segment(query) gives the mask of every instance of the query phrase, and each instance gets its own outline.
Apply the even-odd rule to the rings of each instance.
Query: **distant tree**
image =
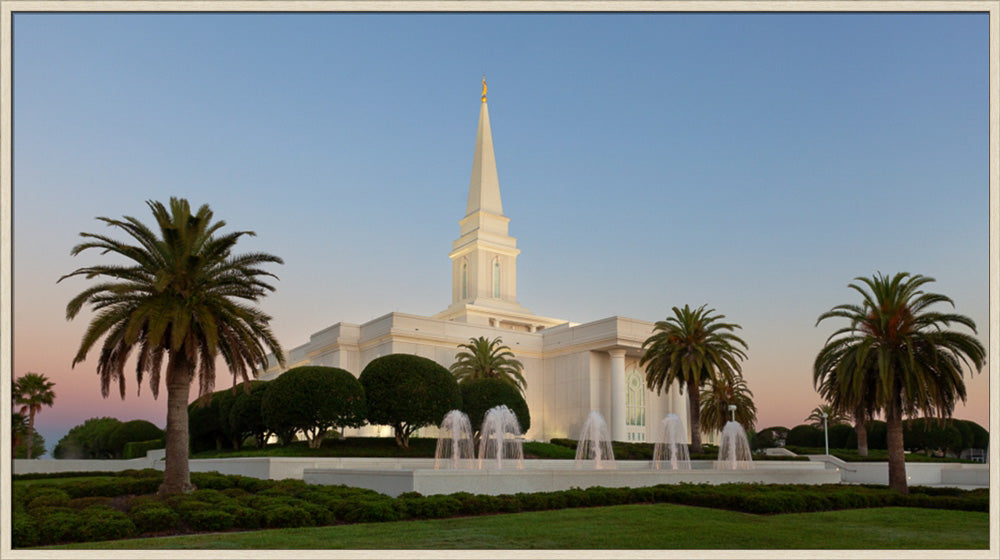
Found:
[[[969,366],[981,371],[986,358],[985,347],[973,335],[948,329],[953,322],[976,332],[974,320],[960,314],[931,311],[929,307],[941,303],[954,304],[950,298],[940,294],[924,292],[922,287],[934,279],[917,274],[899,273],[891,277],[879,273],[871,278],[858,277],[859,284],[849,284],[861,297],[863,303],[839,305],[819,316],[817,323],[829,318],[847,319],[848,325],[832,333],[817,357],[813,383],[820,386],[831,372],[877,372],[873,394],[869,394],[886,418],[887,434],[889,487],[908,494],[904,452],[903,417],[922,412],[925,416],[950,417],[958,400],[967,398],[962,369]],[[872,392],[872,387],[866,383],[838,385],[841,391],[853,393],[852,400],[860,400],[859,394]]]
[[[167,409],[164,479],[158,491],[161,495],[190,492],[188,409],[190,386],[197,377],[199,395],[210,393],[216,381],[216,361],[219,356],[235,379],[247,381],[255,368],[267,365],[268,350],[283,364],[282,348],[267,324],[272,318],[252,305],[275,288],[261,278],[275,276],[263,270],[262,265],[282,262],[280,258],[264,253],[233,254],[237,240],[254,232],[247,231],[219,234],[224,221],[214,221],[211,209],[204,204],[193,214],[187,199],[171,198],[168,206],[154,201],[146,202],[155,217],[157,232],[128,215],[122,219],[98,218],[107,225],[123,231],[132,239],[123,242],[102,234],[80,233],[87,240],[71,249],[72,256],[92,248],[121,258],[117,262],[80,268],[58,280],[76,276],[101,280],[74,297],[66,307],[67,320],[76,317],[86,304],[95,312],[72,364],[83,362],[91,348],[103,338],[97,366],[103,397],[107,397],[111,383],[116,382],[124,399],[125,369],[134,350],[138,386],[147,375],[154,398],[158,395],[161,369],[165,362]]]
[[[22,439],[13,451],[13,458],[25,459],[37,458],[45,454],[46,448],[45,439],[41,434],[34,432],[32,439],[31,455],[28,455],[27,438]]]
[[[84,422],[70,429],[66,435],[60,439],[53,451],[53,457],[57,459],[103,459],[112,458],[114,454],[108,443],[110,434],[123,422],[117,419],[109,417],[89,418]]]
[[[706,388],[702,389],[700,400],[700,424],[702,430],[721,431],[732,416],[746,430],[753,430],[756,423],[757,410],[753,400],[753,395],[742,376],[737,375],[729,379],[722,378],[710,380]],[[729,409],[729,405],[736,405],[736,410],[731,413]]]
[[[705,305],[693,310],[686,304],[683,309],[672,307],[674,316],[655,323],[654,333],[643,342],[644,354],[639,364],[645,366],[647,387],[659,393],[676,383],[682,393],[687,389],[689,402],[692,453],[702,453],[700,418],[700,388],[711,380],[717,378],[727,379],[741,374],[741,360],[746,359],[747,344],[732,332],[741,325],[721,322],[725,315],[712,315],[715,309],[706,309]]]
[[[229,421],[232,431],[238,434],[241,439],[253,436],[257,449],[263,449],[271,432],[263,418],[262,405],[263,396],[270,382],[260,381],[250,381],[249,391],[238,391],[230,411]]]
[[[364,369],[359,377],[367,400],[369,422],[374,425],[388,425],[393,427],[397,445],[407,449],[410,435],[422,426],[440,423],[447,412],[461,407],[461,396],[456,379],[446,368],[427,358],[405,354],[390,354],[371,361]]]
[[[759,449],[781,447],[785,445],[789,429],[784,427],[776,426],[763,429],[756,434],[755,443],[755,447]]]
[[[25,439],[26,458],[31,460],[34,449],[32,441],[36,433],[35,428],[35,417],[41,410],[43,406],[53,406],[55,395],[53,389],[55,383],[48,380],[44,374],[29,373],[15,379],[12,390],[12,395],[15,405],[20,407],[19,412],[27,415],[27,427]]]
[[[806,423],[819,429],[823,429],[824,423],[829,426],[840,424],[847,424],[849,420],[846,414],[842,411],[836,409],[832,406],[828,404],[821,404],[813,409],[805,420]],[[824,413],[827,416],[824,422]]]
[[[481,430],[487,412],[496,406],[505,405],[513,412],[517,419],[522,434],[527,432],[531,424],[529,409],[525,400],[517,388],[500,379],[490,378],[464,380],[458,384],[461,394],[461,410],[468,415],[473,431],[478,434]]]
[[[457,354],[450,370],[459,381],[489,378],[499,379],[514,386],[523,393],[526,386],[526,382],[523,376],[523,364],[515,358],[510,348],[503,344],[500,337],[490,340],[483,336],[476,338],[470,338],[468,342],[457,346],[465,349]]]
[[[16,412],[12,412],[11,419],[11,445],[12,452],[19,446],[20,446],[26,437],[28,429],[27,419],[23,414]]]
[[[163,438],[166,432],[149,421],[141,420],[133,420],[121,423],[108,434],[107,442],[109,447],[117,458],[123,457],[123,452],[126,444],[133,442],[140,442]]]
[[[364,391],[360,382],[349,372],[340,368],[320,366],[302,366],[288,370],[269,383],[261,399],[263,422],[277,431],[291,429],[303,432],[307,439],[309,447],[315,449],[319,448],[327,431],[332,428],[360,427],[364,422],[367,411]]]
[[[806,447],[823,447],[824,443],[823,431],[808,424],[803,424],[794,427],[789,431],[786,437],[786,445]]]

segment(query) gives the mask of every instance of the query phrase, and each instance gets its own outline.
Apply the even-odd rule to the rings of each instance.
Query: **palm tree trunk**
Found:
[[[183,355],[182,351],[171,354],[167,375],[168,380],[166,441],[164,479],[158,491],[160,495],[192,492],[195,488],[190,482],[189,459],[188,411],[187,409],[193,366]]]
[[[34,430],[34,423],[35,409],[29,406],[29,417],[28,428],[26,436],[26,459],[32,459],[32,450]]]
[[[695,380],[689,380],[688,385],[689,411],[691,430],[691,444],[690,453],[703,453],[701,438],[700,413],[700,390]]]
[[[908,494],[903,436],[902,415],[902,409],[899,395],[895,394],[886,410],[886,433],[888,453],[888,479],[889,487],[904,494]]]
[[[856,433],[857,441],[857,451],[859,456],[864,457],[868,457],[868,446],[866,424],[866,416],[863,409],[860,408],[855,411],[854,418],[855,424],[854,428]]]

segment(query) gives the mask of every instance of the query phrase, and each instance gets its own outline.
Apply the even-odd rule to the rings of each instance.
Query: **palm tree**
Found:
[[[722,323],[723,315],[710,315],[716,311],[712,309],[706,310],[704,305],[693,311],[687,304],[683,309],[672,307],[674,316],[655,323],[654,332],[643,344],[645,352],[639,364],[645,366],[647,387],[660,393],[676,382],[681,392],[688,390],[690,421],[692,437],[691,452],[702,453],[700,419],[700,387],[714,378],[731,379],[741,373],[740,360],[745,359],[747,354],[736,345],[748,349],[746,343],[731,331],[741,328],[738,324]]]
[[[823,428],[824,424],[824,414],[825,416],[825,421],[829,426],[848,423],[848,416],[842,411],[829,404],[821,404],[813,409],[804,421],[810,425],[819,428]]]
[[[503,344],[500,337],[490,340],[482,336],[477,338],[470,338],[468,342],[457,346],[465,349],[455,355],[456,361],[450,366],[450,370],[460,382],[467,379],[498,378],[514,386],[523,393],[526,386],[526,382],[523,376],[523,364],[515,358],[510,348]]]
[[[816,360],[824,366],[814,371],[814,380],[821,386],[831,374],[837,378],[837,391],[844,393],[846,402],[874,401],[871,405],[885,414],[887,434],[889,486],[907,494],[902,418],[920,412],[927,416],[950,417],[958,398],[965,402],[966,391],[963,379],[963,364],[981,371],[986,355],[983,345],[972,335],[947,329],[952,322],[976,331],[974,322],[964,315],[931,311],[929,307],[938,303],[955,304],[945,295],[922,292],[921,287],[934,279],[903,272],[890,278],[879,273],[871,278],[857,277],[864,285],[848,284],[863,297],[860,305],[845,304],[833,308],[819,317],[817,323],[829,318],[845,318],[850,324],[834,332],[828,339]]]
[[[32,459],[32,445],[35,432],[34,425],[35,415],[40,412],[43,406],[52,406],[56,395],[52,390],[55,384],[47,379],[44,374],[33,373],[29,372],[14,381],[12,392],[13,399],[15,406],[20,406],[20,414],[28,414],[25,438],[27,459]]]
[[[706,430],[721,431],[734,415],[735,421],[742,425],[746,430],[752,430],[755,425],[757,412],[756,407],[752,399],[753,395],[742,376],[738,375],[730,379],[720,378],[711,380],[706,388],[702,389],[700,397],[701,401],[699,418],[701,427]],[[729,409],[729,405],[735,405],[736,409],[731,413]]]
[[[102,280],[73,298],[67,306],[67,319],[74,319],[86,303],[95,311],[72,365],[84,361],[90,348],[103,336],[103,343],[97,365],[102,395],[107,398],[111,382],[117,382],[124,400],[126,363],[133,350],[137,353],[135,374],[140,388],[146,374],[154,399],[158,395],[161,366],[166,360],[167,413],[166,462],[161,494],[191,491],[188,461],[188,402],[191,383],[197,376],[199,395],[211,394],[216,378],[215,362],[220,355],[235,379],[247,381],[256,364],[265,367],[268,348],[283,365],[283,352],[268,325],[270,317],[247,302],[254,302],[275,288],[261,280],[261,276],[275,276],[259,268],[266,263],[282,263],[280,258],[264,253],[232,254],[233,247],[241,237],[255,233],[244,231],[216,235],[226,222],[212,221],[213,213],[205,204],[193,215],[186,199],[170,198],[169,209],[159,202],[148,201],[159,231],[155,232],[129,215],[120,220],[101,217],[101,221],[130,235],[132,244],[96,234],[80,233],[87,240],[72,249],[73,256],[92,248],[123,257],[126,262],[80,268],[58,280],[73,276],[98,277]]]

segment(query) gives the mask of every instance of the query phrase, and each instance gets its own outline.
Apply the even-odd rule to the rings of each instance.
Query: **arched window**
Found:
[[[463,260],[461,272],[461,299],[467,299],[468,295],[468,261]]]
[[[493,298],[500,298],[500,264],[499,259],[494,259],[493,264]]]
[[[626,430],[629,441],[645,441],[646,424],[645,411],[645,389],[642,376],[637,369],[632,369],[629,373],[626,380]]]

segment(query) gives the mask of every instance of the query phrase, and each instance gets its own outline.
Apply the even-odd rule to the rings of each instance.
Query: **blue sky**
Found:
[[[535,313],[583,323],[616,314],[652,321],[666,318],[672,306],[707,304],[741,325],[750,349],[744,375],[758,402],[759,427],[799,424],[820,401],[811,386],[811,361],[836,324],[813,325],[821,312],[856,299],[847,285],[856,276],[909,271],[937,278],[931,289],[953,297],[958,311],[975,319],[985,345],[988,325],[988,20],[985,14],[21,14],[14,17],[14,375],[40,371],[57,382],[57,403],[38,417],[50,447],[72,426],[92,416],[165,419],[165,401],[136,396],[132,379],[126,401],[101,399],[92,359],[69,369],[87,317],[65,322],[65,303],[87,283],[55,279],[100,257],[95,253],[69,257],[81,231],[104,231],[96,216],[150,216],[143,201],[180,196],[208,205],[233,228],[257,232],[242,250],[263,250],[284,257],[277,290],[263,305],[286,349],[306,342],[309,334],[338,321],[363,322],[391,311],[430,315],[450,304],[450,248],[465,210],[482,75],[488,76],[490,112],[504,207],[520,249],[518,299]],[[967,380],[971,399],[955,416],[988,423],[986,371]]]

